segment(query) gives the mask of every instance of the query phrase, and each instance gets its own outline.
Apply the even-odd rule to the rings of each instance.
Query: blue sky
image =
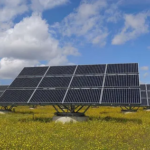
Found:
[[[130,1],[122,0],[45,0],[47,1],[39,0],[6,0],[4,1],[0,0],[0,76],[0,84],[10,84],[22,69],[23,67],[30,66],[55,65],[82,64],[94,64],[117,63],[126,63],[135,62],[139,63],[140,79],[140,83],[150,83],[150,58],[149,60],[150,52],[150,0],[134,0]]]

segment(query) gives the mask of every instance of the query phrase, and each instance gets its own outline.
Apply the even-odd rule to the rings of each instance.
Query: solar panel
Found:
[[[6,90],[4,94],[2,95],[0,99],[0,103],[27,103],[27,102],[34,90]]]
[[[38,86],[41,87],[51,87],[55,88],[60,87],[66,87],[67,88],[70,82],[71,78],[72,77],[45,77],[42,81],[40,85]]]
[[[36,90],[35,94],[34,94],[29,103],[49,103],[47,104],[54,103],[62,103],[66,90],[62,90],[62,89],[60,90]]]
[[[136,63],[131,63],[129,64],[108,64],[107,67],[107,74],[113,74],[124,73],[128,74],[126,73],[138,73],[138,64]]]
[[[101,92],[101,89],[70,89],[68,92],[64,102],[65,103],[81,104],[99,104]]]
[[[101,87],[103,83],[103,80],[104,76],[75,76],[73,79],[73,80],[70,87],[72,88],[75,87],[81,87],[79,88],[84,87]]]
[[[79,65],[77,69],[75,74],[104,74],[106,65]]]
[[[145,84],[141,84],[140,87],[140,89],[146,91],[146,85]]]
[[[105,83],[105,87],[135,87],[139,86],[139,77],[136,75],[106,75]]]
[[[147,98],[146,93],[146,91],[141,91],[141,98]]]
[[[142,101],[141,106],[147,106],[148,105],[147,100],[147,98],[142,98],[141,101],[141,103]]]
[[[150,88],[150,84],[147,84],[147,89],[149,92]]]
[[[108,105],[113,104],[118,105],[125,104],[127,105],[132,104],[139,105],[141,101],[140,97],[139,82],[138,68],[138,64],[110,64],[96,65],[62,66],[40,67],[27,67],[23,69],[19,75],[13,82],[3,95],[2,95],[0,99],[0,103],[23,103],[30,104],[34,103],[39,104],[62,104],[66,105],[71,104],[96,105],[95,104],[99,105],[104,104]]]
[[[110,103],[111,104],[115,104],[113,103],[118,104],[139,104],[141,103],[140,98],[140,94],[139,89],[104,89],[103,94],[102,100],[102,104]]]
[[[76,66],[54,66],[50,67],[50,68],[47,73],[46,75],[72,75],[74,73]]]
[[[12,87],[16,88],[20,87],[18,88],[25,87],[37,87],[37,86],[41,79],[41,77],[37,77],[33,78],[16,78],[9,87],[13,88]]]
[[[20,72],[19,76],[32,76],[30,75],[34,76],[38,76],[41,75],[39,76],[43,75],[44,75],[44,74],[48,68],[49,67],[26,67]]]

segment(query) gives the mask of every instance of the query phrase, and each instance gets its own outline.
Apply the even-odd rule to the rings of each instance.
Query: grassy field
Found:
[[[64,124],[51,122],[54,110],[51,106],[47,106],[41,107],[40,106],[32,111],[29,107],[17,107],[15,113],[10,113],[4,115],[0,114],[0,150],[4,149],[11,150],[15,149],[18,150],[22,149],[23,150],[58,150],[97,150],[101,149],[106,150],[141,150],[150,150],[150,112],[143,111],[142,108],[136,113],[128,114],[122,114],[120,108],[104,107],[95,108],[91,108],[87,111],[86,115],[90,117],[89,122],[72,123]]]

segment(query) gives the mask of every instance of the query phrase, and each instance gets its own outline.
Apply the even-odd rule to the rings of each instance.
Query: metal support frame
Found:
[[[16,107],[12,105],[10,106],[1,106],[2,111],[3,110],[10,111],[15,111],[14,107]]]
[[[127,107],[127,106],[122,107],[124,106],[119,106],[121,107],[121,111],[126,112],[136,112],[139,108],[140,107],[131,106]]]
[[[55,115],[60,116],[85,116],[85,114],[90,107],[92,105],[87,106],[86,109],[81,112],[81,109],[86,106],[82,105],[76,105],[78,106],[74,105],[70,104],[72,105],[64,105],[62,106],[66,109],[64,109],[59,105],[53,105],[53,106],[56,111]]]

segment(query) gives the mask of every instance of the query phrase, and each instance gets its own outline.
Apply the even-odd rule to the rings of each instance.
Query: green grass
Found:
[[[17,107],[15,113],[10,113],[4,115],[0,114],[0,150],[6,149],[11,150],[15,149],[18,150],[43,150],[61,150],[96,150],[100,149],[107,150],[142,150],[150,150],[150,112],[143,111],[141,108],[138,112],[130,114],[122,114],[120,108],[104,107],[95,108],[91,108],[87,111],[86,115],[90,117],[89,121],[85,122],[64,124],[52,122],[52,118],[55,111],[51,106],[45,106],[43,107],[39,107],[33,110],[32,110],[27,107]]]

